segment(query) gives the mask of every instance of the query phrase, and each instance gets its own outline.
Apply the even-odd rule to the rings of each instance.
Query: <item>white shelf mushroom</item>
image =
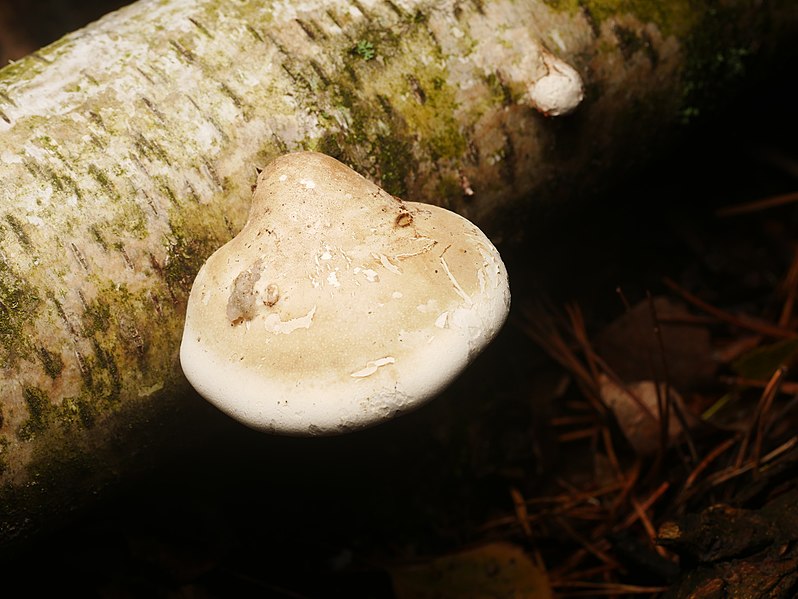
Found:
[[[259,177],[247,223],[236,237],[214,253],[199,271],[190,294],[180,355],[184,374],[199,393],[229,415],[254,429],[296,435],[335,434],[372,425],[422,404],[445,388],[495,336],[507,317],[510,299],[506,269],[495,247],[477,227],[459,215],[436,206],[400,201],[336,160],[320,153],[300,152],[282,156],[269,164]]]

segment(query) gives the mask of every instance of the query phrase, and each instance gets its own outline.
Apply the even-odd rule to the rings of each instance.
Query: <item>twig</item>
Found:
[[[511,487],[510,492],[517,520],[524,534],[528,539],[532,537],[532,532],[529,515],[526,503],[522,494],[516,487]]]
[[[700,474],[716,459],[735,444],[739,439],[732,437],[725,440],[714,448],[702,459],[688,476],[683,485],[683,491],[685,491],[691,487],[695,482]]]
[[[611,512],[615,515],[625,503],[632,492],[639,478],[642,466],[642,460],[638,457],[627,475],[620,493],[618,495],[613,502]]]
[[[664,404],[664,410],[660,410],[661,451],[663,455],[667,449],[669,437],[670,415],[672,409],[682,429],[682,433],[693,463],[698,462],[698,454],[684,412],[684,407],[676,397],[672,397],[670,390],[670,376],[666,350],[662,333],[660,320],[650,291],[647,295],[652,321],[654,325],[654,332],[658,343],[664,375],[664,393],[660,393],[659,385],[654,385],[657,391],[658,407]]]
[[[626,297],[621,287],[616,287],[616,293],[619,297],[625,308],[626,312],[630,312],[632,310],[632,306]]]
[[[541,306],[530,306],[525,309],[525,317],[517,323],[520,328],[558,363],[575,377],[576,382],[583,394],[597,412],[602,416],[606,414],[607,409],[603,404],[598,396],[595,382],[590,373],[577,358],[574,353],[568,346],[556,327],[552,323],[552,318],[546,309]]]
[[[720,376],[719,381],[724,384],[731,386],[742,387],[765,388],[769,383],[769,381],[736,376]],[[794,395],[798,394],[798,382],[783,381],[776,392],[787,395]]]
[[[738,468],[734,467],[721,471],[707,478],[706,481],[710,487],[717,486],[732,479],[744,474],[753,469],[755,465],[753,461],[750,461]],[[798,443],[798,437],[793,437],[761,458],[760,464],[766,464],[795,447]]]
[[[753,201],[722,208],[716,211],[716,216],[721,217],[727,217],[757,212],[765,209],[777,207],[793,203],[798,202],[798,192],[777,195]]]
[[[577,441],[588,438],[592,438],[596,436],[599,430],[599,427],[591,427],[591,428],[567,432],[561,433],[557,436],[557,440],[561,443],[565,443]]]
[[[568,304],[565,309],[571,325],[571,331],[585,358],[590,372],[592,381],[597,386],[599,370],[595,358],[595,353],[593,350],[588,337],[586,327],[583,316],[577,304]]]
[[[596,566],[582,570],[577,570],[569,572],[567,576],[564,576],[556,580],[552,580],[552,586],[558,586],[558,583],[564,581],[571,581],[580,582],[599,575],[605,575],[612,572],[615,569],[603,563]]]
[[[745,316],[737,316],[726,311],[711,305],[684,289],[675,282],[666,276],[663,280],[664,284],[681,296],[684,300],[721,321],[726,322],[734,326],[761,334],[768,337],[793,339],[798,338],[798,334],[793,331],[787,330],[765,322]]]
[[[590,589],[589,594],[562,594],[559,596],[584,596],[622,594],[648,594],[661,593],[666,591],[668,587],[648,587],[616,583],[607,583],[584,581],[572,581],[565,580],[561,581],[552,581],[551,586],[555,588],[561,588]]]
[[[581,424],[596,424],[596,419],[591,413],[590,415],[574,416],[566,416],[554,417],[549,420],[549,424],[554,427],[567,426]]]
[[[647,297],[650,315],[654,329],[654,335],[657,340],[663,365],[664,373],[663,381],[665,389],[663,393],[655,374],[656,370],[652,363],[650,366],[651,373],[655,378],[654,385],[657,403],[657,411],[659,418],[659,449],[655,467],[651,470],[656,473],[668,448],[668,444],[670,424],[670,384],[665,354],[665,350],[658,319],[651,292],[647,292]],[[649,359],[653,361],[650,355]]]
[[[668,553],[666,549],[655,542],[657,534],[655,529],[644,509],[643,510],[636,498],[632,497],[631,500],[632,505],[640,520],[649,538],[650,543],[658,554],[663,557],[667,557]]]
[[[605,426],[601,430],[602,440],[609,460],[614,469],[616,474],[619,478],[623,478],[623,472],[616,454],[613,443],[610,428]]]
[[[762,399],[757,406],[756,419],[756,431],[753,449],[753,457],[755,464],[755,470],[758,470],[761,453],[770,413],[774,401],[783,380],[787,372],[786,366],[781,366],[776,372],[771,380],[773,383],[768,385],[763,392]]]
[[[616,568],[621,566],[616,560],[579,534],[561,517],[553,519],[563,530],[566,534],[579,544],[589,553],[603,562]]]
[[[605,589],[594,589],[583,591],[568,592],[562,593],[558,593],[558,597],[562,598],[575,597],[590,597],[628,595],[655,594],[659,594],[668,590],[668,587],[639,587],[628,585],[617,585],[619,586],[609,587]]]
[[[750,445],[752,437],[754,438],[754,458],[756,467],[758,467],[759,459],[759,452],[761,452],[762,436],[763,429],[761,422],[772,404],[782,380],[786,374],[786,368],[782,366],[775,371],[767,385],[763,391],[751,420],[751,423],[743,439],[737,455],[735,463],[736,467],[741,467],[744,461]]]
[[[792,261],[786,275],[782,286],[786,295],[778,322],[779,326],[784,327],[788,326],[792,317],[794,309],[796,297],[798,290],[798,248],[794,248]]]
[[[546,497],[529,498],[525,500],[527,512],[527,517],[530,522],[541,519],[543,517],[555,515],[570,515],[572,510],[584,503],[590,503],[598,506],[598,498],[618,491],[622,487],[620,483],[616,482],[604,487],[588,491],[579,491],[569,494]],[[496,518],[482,525],[479,529],[484,531],[504,526],[512,525],[518,522],[517,515]],[[529,507],[539,506],[536,514],[529,514]]]
[[[654,503],[659,500],[670,487],[670,483],[666,481],[661,484],[643,503],[639,503],[636,499],[632,498],[632,500],[635,511],[629,514],[624,521],[613,528],[613,531],[617,532],[625,529],[629,527],[640,518],[640,511],[644,513],[652,507]],[[657,536],[652,525],[650,530],[646,527],[652,540]]]

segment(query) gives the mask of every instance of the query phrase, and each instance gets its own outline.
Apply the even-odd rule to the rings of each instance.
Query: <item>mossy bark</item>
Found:
[[[192,279],[202,260],[243,226],[257,169],[279,153],[301,149],[320,150],[343,160],[396,195],[446,206],[474,220],[499,244],[535,226],[528,215],[590,194],[616,168],[651,153],[661,134],[703,106],[710,77],[726,83],[797,30],[798,10],[791,0],[709,3],[628,1],[456,0],[236,0],[143,0],[0,70],[0,547],[84,503],[97,490],[137,468],[147,447],[169,447],[190,422],[216,417],[189,393],[176,360],[184,307]],[[546,52],[559,56],[582,73],[587,98],[572,116],[547,118],[528,104],[527,89],[536,75],[523,61]]]

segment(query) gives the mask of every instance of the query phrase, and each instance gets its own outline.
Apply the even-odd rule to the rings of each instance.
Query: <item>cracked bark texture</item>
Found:
[[[472,219],[500,246],[536,226],[534,216],[553,206],[587,198],[614,173],[650,155],[675,125],[711,104],[712,94],[766,63],[797,28],[798,9],[791,0],[707,2],[525,0],[236,0],[142,0],[0,70],[0,548],[9,545],[81,506],[108,484],[132,475],[148,456],[188,443],[197,420],[218,418],[190,393],[176,362],[185,304],[194,273],[207,256],[236,233],[245,221],[257,168],[287,150],[318,150],[337,157],[403,199],[439,204]],[[544,74],[549,56],[557,56],[578,70],[585,84],[585,100],[573,115],[547,118],[529,105],[529,86]]]

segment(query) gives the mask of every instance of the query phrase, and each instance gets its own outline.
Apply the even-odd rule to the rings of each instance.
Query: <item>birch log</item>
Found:
[[[301,148],[322,151],[345,161],[396,195],[446,206],[474,220],[499,244],[532,225],[527,215],[546,206],[587,196],[616,167],[654,151],[661,134],[702,106],[706,82],[724,83],[750,60],[766,56],[797,30],[798,10],[792,0],[718,2],[569,0],[143,0],[1,70],[0,84],[0,547],[27,535],[79,505],[111,481],[130,474],[147,446],[170,446],[202,404],[189,394],[176,360],[185,302],[192,278],[204,258],[238,231],[245,219],[257,167],[280,153]],[[549,116],[535,98],[535,83],[570,64],[584,80],[585,99],[571,116]]]

